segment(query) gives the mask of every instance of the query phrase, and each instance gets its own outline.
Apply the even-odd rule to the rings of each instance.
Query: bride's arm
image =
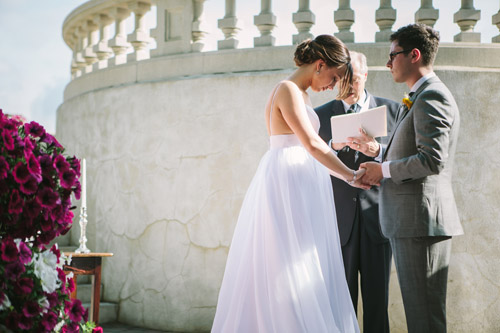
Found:
[[[355,177],[355,171],[347,167],[331,150],[325,142],[321,139],[312,126],[309,120],[301,92],[295,84],[285,81],[280,86],[278,89],[275,102],[281,112],[286,123],[299,139],[303,145],[311,155],[330,170],[332,175],[347,181],[352,181],[354,177],[359,180],[364,173],[364,169],[357,172]]]

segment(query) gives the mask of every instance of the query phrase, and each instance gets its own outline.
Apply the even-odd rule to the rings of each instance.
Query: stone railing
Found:
[[[70,13],[63,24],[63,36],[66,43],[73,51],[71,70],[73,79],[82,75],[105,68],[165,55],[202,52],[207,34],[202,23],[205,0],[109,0],[90,0]],[[460,32],[453,37],[455,42],[480,42],[481,33],[473,31],[481,16],[481,10],[475,9],[473,0],[461,0],[461,7],[454,15],[454,22],[460,27]],[[261,0],[261,11],[254,17],[253,24],[258,28],[260,36],[254,37],[253,47],[274,46],[277,40],[273,34],[276,26],[276,16],[272,10],[272,0]],[[218,50],[238,48],[240,28],[236,14],[236,0],[225,0],[225,14],[218,20],[217,25],[224,35],[224,39],[218,41],[217,46]],[[315,15],[310,9],[310,0],[298,0],[298,9],[291,18],[298,32],[292,38],[294,44],[313,36],[310,29],[315,23]],[[391,0],[380,0],[379,8],[375,11],[375,21],[379,29],[375,34],[375,42],[387,42],[397,17],[397,11],[393,8]],[[338,29],[337,36],[347,43],[354,42],[354,33],[350,30],[355,21],[355,13],[351,6],[351,0],[339,0],[338,9],[334,11],[334,22]],[[439,10],[434,8],[431,0],[421,0],[420,8],[415,12],[415,22],[421,22],[433,26],[439,18]],[[156,28],[150,30],[146,23],[146,15],[152,11],[152,6],[156,9]],[[133,32],[127,33],[126,21],[130,16],[135,22]],[[492,24],[500,28],[500,10],[492,16]],[[500,43],[500,34],[492,38],[492,43]],[[151,48],[155,41],[157,47]]]

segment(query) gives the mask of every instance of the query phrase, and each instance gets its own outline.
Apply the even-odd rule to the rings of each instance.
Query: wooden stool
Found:
[[[70,265],[64,265],[64,272],[67,274],[71,272],[74,274],[73,279],[75,286],[75,290],[70,294],[71,299],[76,299],[77,297],[76,279],[77,275],[91,275],[91,281],[92,289],[90,311],[90,316],[89,320],[98,324],[99,320],[100,291],[101,285],[101,269],[102,257],[109,257],[113,256],[113,253],[86,253],[64,252],[64,255],[73,257]]]

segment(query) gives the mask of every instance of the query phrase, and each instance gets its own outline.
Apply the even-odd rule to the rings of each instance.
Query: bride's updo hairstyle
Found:
[[[295,50],[294,59],[296,65],[300,67],[305,64],[309,64],[313,63],[319,59],[323,60],[328,67],[341,68],[345,66],[347,70],[339,83],[337,99],[343,99],[347,97],[351,90],[353,73],[351,63],[351,59],[347,48],[340,39],[334,36],[325,34],[317,36],[314,40],[308,39],[300,43]]]

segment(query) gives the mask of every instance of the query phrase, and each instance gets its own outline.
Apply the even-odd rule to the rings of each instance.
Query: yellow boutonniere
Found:
[[[409,111],[410,108],[411,109],[413,103],[410,99],[407,93],[406,92],[402,101],[404,105],[405,104]]]

